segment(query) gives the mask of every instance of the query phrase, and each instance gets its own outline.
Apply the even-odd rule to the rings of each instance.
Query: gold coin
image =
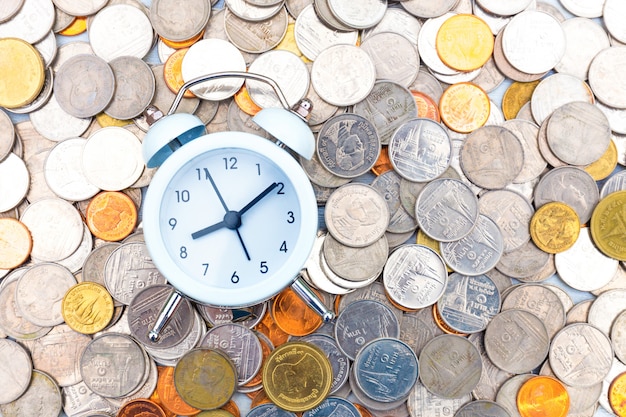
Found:
[[[613,140],[611,140],[606,152],[596,161],[584,167],[585,171],[590,174],[595,181],[600,181],[608,177],[616,167],[618,162],[618,153],[617,148]]]
[[[262,109],[257,105],[253,102],[245,85],[242,86],[233,97],[234,100],[238,107],[245,113],[252,116],[256,115]]]
[[[10,218],[0,218],[0,269],[13,269],[25,262],[30,255],[33,244],[31,233],[25,224],[16,219]]]
[[[177,392],[184,401],[191,406],[201,410],[210,410],[220,408],[230,400],[235,391],[237,380],[236,369],[231,360],[223,353],[217,350],[205,348],[196,348],[187,352],[179,359],[174,371],[174,383]]]
[[[574,209],[562,202],[549,202],[540,207],[533,215],[530,222],[530,233],[532,240],[538,248],[545,252],[554,254],[562,252],[573,246],[579,236],[581,225],[577,214]]]
[[[182,41],[172,41],[162,37],[159,37],[164,44],[171,48],[176,49],[180,49],[187,48],[191,46],[203,38],[205,30],[203,30],[193,37],[189,39]]]
[[[163,74],[166,85],[174,94],[177,94],[185,82],[182,75],[182,65],[183,59],[190,48],[182,48],[184,49],[179,49],[170,55],[167,59],[163,67]],[[195,98],[196,96],[188,88],[183,95],[184,98]]]
[[[158,400],[164,409],[175,415],[184,415],[182,416],[194,415],[200,412],[200,410],[187,404],[178,393],[174,384],[174,367],[166,366],[157,366],[158,376],[157,386],[155,390],[158,396]]]
[[[93,334],[104,329],[110,322],[113,316],[114,310],[114,303],[112,298],[104,286],[94,282],[83,282],[75,285],[70,288],[65,295],[62,301],[62,315],[67,325],[77,332],[84,334]]]
[[[217,409],[213,410],[211,410],[201,411],[198,415],[197,413],[196,417],[234,417],[233,414],[228,411],[221,409]]]
[[[92,234],[101,239],[108,241],[120,241],[129,235],[133,230],[136,224],[138,216],[135,204],[131,198],[122,192],[114,191],[103,191],[96,195],[90,202],[86,210],[86,223]]]
[[[297,45],[295,37],[295,23],[289,23],[285,34],[280,42],[274,49],[279,50],[285,50],[289,51],[293,53],[300,58],[303,62],[307,63],[311,63],[312,61],[305,57],[300,50]]]
[[[592,238],[599,250],[609,257],[622,261],[626,261],[626,191],[618,191],[608,195],[597,204],[593,211],[590,223],[590,229]]]
[[[469,133],[484,125],[488,119],[490,114],[490,101],[489,97],[485,91],[477,85],[467,82],[450,85],[443,93],[440,99],[439,108],[442,121],[451,129],[460,133]]]
[[[277,326],[287,333],[293,336],[304,336],[312,333],[320,327],[323,322],[321,316],[312,310],[301,297],[299,297],[291,287],[288,287],[274,297],[271,307],[271,313]]]
[[[626,417],[626,372],[624,372],[615,377],[611,383],[609,387],[608,396],[609,403],[614,413],[619,417]]]
[[[275,349],[270,355],[263,369],[263,383],[266,396],[279,407],[289,411],[296,412],[305,411],[313,408],[320,404],[326,397],[330,390],[333,378],[331,365],[329,360],[321,349],[311,343],[303,342],[288,342]]]
[[[490,28],[484,20],[472,14],[457,14],[445,20],[437,33],[435,46],[439,57],[443,63],[452,68],[459,71],[470,71],[475,70],[483,66],[489,59],[493,53],[494,45],[494,37]]]
[[[0,39],[0,107],[4,107],[10,109],[24,106],[32,102],[38,95],[42,89],[45,78],[44,63],[40,53],[31,45],[22,39],[12,38]]]
[[[539,80],[535,81],[529,82],[518,82],[516,81],[511,84],[504,93],[502,100],[502,109],[505,120],[515,119],[521,108],[530,101],[533,93],[539,82]]]
[[[60,35],[65,36],[75,36],[81,34],[85,32],[87,28],[87,17],[76,17],[72,23],[66,28],[59,32]]]
[[[102,128],[114,126],[117,127],[123,127],[131,124],[134,122],[131,120],[123,120],[114,118],[102,112],[95,116],[97,122]]]
[[[558,380],[552,377],[546,376],[536,376],[523,383],[518,392],[516,400],[518,411],[522,417],[565,417],[568,413],[570,401],[568,392],[563,384]]]

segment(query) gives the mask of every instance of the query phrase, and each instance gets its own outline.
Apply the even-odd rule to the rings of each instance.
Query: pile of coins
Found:
[[[0,381],[1,416],[188,416],[349,415],[354,417],[491,416],[505,417],[626,415],[626,229],[622,208],[626,201],[626,78],[621,70],[626,60],[626,4],[621,0],[402,0],[227,0],[223,2],[159,0],[2,0],[0,7],[0,108],[0,169]],[[155,343],[147,336],[173,289],[154,265],[143,239],[141,224],[142,197],[154,173],[143,161],[140,146],[152,116],[143,113],[150,104],[166,113],[183,83],[197,76],[220,71],[249,71],[275,79],[291,106],[306,96],[314,105],[307,124],[316,135],[316,152],[312,160],[299,159],[316,193],[320,209],[318,237],[301,274],[337,317],[326,324],[289,287],[261,305],[225,310],[183,300]],[[250,120],[262,108],[282,106],[276,95],[257,80],[234,80],[199,84],[186,93],[177,111],[198,115],[210,133],[233,129],[273,139]],[[503,90],[501,105],[493,96]]]

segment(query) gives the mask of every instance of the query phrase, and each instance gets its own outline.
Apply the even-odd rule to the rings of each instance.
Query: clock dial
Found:
[[[227,307],[251,306],[266,300],[279,292],[294,281],[309,255],[317,232],[317,204],[311,185],[300,165],[290,154],[267,139],[241,132],[221,132],[203,136],[182,146],[163,163],[153,178],[146,194],[143,215],[144,236],[153,262],[170,283],[185,295],[203,304]]]

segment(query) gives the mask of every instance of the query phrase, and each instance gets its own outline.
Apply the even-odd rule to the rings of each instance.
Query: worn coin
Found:
[[[361,281],[370,279],[373,275],[377,275],[381,271],[387,259],[389,248],[386,237],[383,235],[376,241],[370,245],[363,247],[355,248],[342,244],[331,235],[327,235],[324,241],[323,248],[324,257],[330,269],[340,276],[351,281]]]
[[[193,37],[200,33],[204,28],[209,20],[211,9],[210,5],[206,2],[201,0],[197,0],[187,3],[185,8],[181,8],[179,4],[175,1],[169,0],[154,0],[150,7],[150,21],[155,31],[162,37],[171,41],[184,41]]]
[[[104,191],[97,195],[90,201],[85,213],[85,222],[91,232],[94,236],[107,241],[120,241],[129,235],[134,229],[137,222],[137,209],[132,199],[124,193],[115,191]]]
[[[9,336],[19,340],[32,340],[43,336],[49,332],[52,327],[46,326],[38,326],[27,320],[19,310],[15,298],[15,290],[17,286],[17,275],[25,273],[27,269],[23,268],[16,270],[5,278],[6,283],[0,290],[0,329]]]
[[[594,242],[600,251],[606,255],[622,261],[626,259],[626,248],[623,244],[621,239],[623,227],[621,212],[621,208],[626,200],[626,191],[617,191],[600,200],[593,210],[590,226],[591,235]]]
[[[530,232],[531,238],[536,245],[542,250],[549,253],[560,253],[572,247],[575,243],[579,235],[581,226],[579,218],[575,210],[566,204],[559,202],[549,202],[538,208],[531,219],[530,224]]]
[[[503,384],[515,374],[498,368],[490,359],[486,352],[484,342],[484,332],[479,332],[468,335],[468,340],[476,346],[481,356],[482,364],[483,368],[479,382],[472,392],[473,397],[478,400],[488,400],[495,401],[497,393]]]
[[[501,231],[503,240],[503,252],[510,252],[519,248],[525,243],[529,241],[530,237],[528,226],[534,210],[529,201],[520,194],[514,191],[502,189],[500,190],[491,190],[484,193],[478,200],[479,209],[480,213],[495,221]]]
[[[533,117],[537,124],[541,125],[547,117],[560,107],[568,103],[577,101],[591,103],[595,101],[592,91],[586,83],[578,78],[571,75],[559,73],[555,73],[542,79],[533,91],[531,99],[531,108]]]
[[[224,28],[229,40],[239,49],[246,52],[257,54],[273,50],[285,39],[288,29],[288,12],[283,8],[277,13],[269,19],[258,21],[252,21],[238,16],[226,8],[224,15]],[[280,83],[281,78],[273,78]],[[262,84],[268,88],[271,88],[265,84]]]
[[[31,359],[27,351],[15,341],[8,339],[0,339],[0,355],[3,365],[0,369],[1,380],[5,382],[5,386],[0,395],[0,404],[7,404],[18,399],[28,388],[33,370],[33,365]]]
[[[390,32],[383,32],[371,35],[361,43],[360,47],[364,49],[371,57],[375,67],[377,80],[388,80],[399,84],[405,87],[409,87],[413,82],[417,76],[419,67],[419,55],[414,43],[413,43],[401,34]]]
[[[52,377],[41,371],[37,370],[33,370],[32,377],[24,394],[12,402],[5,404],[0,404],[0,411],[4,417],[19,417],[31,415],[36,415],[42,417],[56,417],[61,413],[62,407],[62,399],[59,387]]]
[[[105,114],[117,119],[124,120],[131,119],[140,115],[152,101],[155,93],[155,81],[154,76],[149,66],[142,59],[132,56],[121,56],[110,61],[109,64],[113,72],[115,83],[114,94],[108,105],[103,109]]]

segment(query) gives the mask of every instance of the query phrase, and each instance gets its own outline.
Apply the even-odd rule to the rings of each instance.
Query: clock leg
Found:
[[[292,283],[291,288],[306,302],[308,306],[321,316],[324,322],[331,322],[335,317],[335,313],[327,307],[313,291],[299,274],[295,281]]]
[[[170,320],[183,298],[183,295],[177,291],[173,291],[168,298],[166,302],[162,308],[156,321],[152,329],[148,334],[149,339],[153,342],[157,342],[160,336],[160,332],[163,330]]]

